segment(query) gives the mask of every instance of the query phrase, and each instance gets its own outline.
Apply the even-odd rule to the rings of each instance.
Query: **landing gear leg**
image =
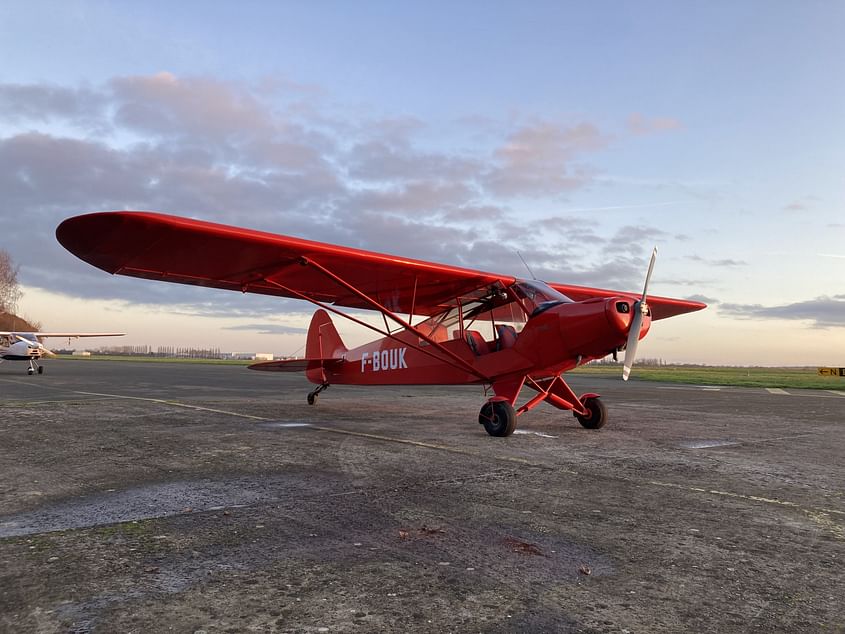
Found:
[[[43,368],[39,365],[35,359],[31,358],[30,357],[29,362],[30,366],[27,371],[27,375],[33,375],[37,369],[39,374],[43,374]]]
[[[316,403],[318,395],[329,387],[329,383],[323,383],[314,390],[308,393],[307,397],[307,401],[309,405],[313,405]]]
[[[607,409],[600,399],[598,394],[588,393],[578,396],[573,392],[559,374],[550,380],[538,381],[530,380],[526,383],[539,393],[518,410],[519,414],[529,410],[544,401],[560,409],[572,411],[574,415],[583,427],[589,429],[598,429],[604,426],[608,419]]]

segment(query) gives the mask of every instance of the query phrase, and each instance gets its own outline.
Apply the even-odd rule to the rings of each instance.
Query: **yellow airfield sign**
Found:
[[[845,368],[818,367],[818,374],[822,376],[841,376],[845,377]]]

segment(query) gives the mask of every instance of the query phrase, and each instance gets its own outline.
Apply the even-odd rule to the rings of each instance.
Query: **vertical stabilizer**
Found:
[[[307,337],[305,355],[307,359],[335,360],[341,358],[348,350],[341,340],[340,336],[329,315],[324,309],[318,309],[313,316],[309,328]],[[310,364],[305,376],[314,383],[325,383],[325,377],[322,363]]]
[[[342,356],[347,351],[328,313],[322,309],[318,309],[313,316],[309,328],[307,338],[305,356],[310,359],[336,359]]]

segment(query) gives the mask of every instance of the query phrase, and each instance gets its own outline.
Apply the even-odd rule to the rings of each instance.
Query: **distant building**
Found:
[[[72,352],[72,356],[80,356],[87,357],[91,356],[91,352],[86,350],[75,350]]]
[[[241,360],[273,360],[273,353],[264,353],[242,352],[233,352],[228,355],[230,359]]]

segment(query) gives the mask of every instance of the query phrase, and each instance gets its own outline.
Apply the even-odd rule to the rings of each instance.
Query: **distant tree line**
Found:
[[[116,356],[146,356],[159,357],[217,359],[223,358],[220,348],[201,348],[166,346],[160,346],[155,349],[148,345],[139,345],[131,346],[127,345],[125,346],[106,346],[100,347],[91,351],[97,354],[111,355]]]
[[[589,362],[588,365],[611,366],[622,365],[624,357],[624,352],[618,355],[618,360],[614,360],[611,355],[601,359]],[[666,361],[661,358],[636,358],[636,365],[655,367],[659,367],[669,365]]]

